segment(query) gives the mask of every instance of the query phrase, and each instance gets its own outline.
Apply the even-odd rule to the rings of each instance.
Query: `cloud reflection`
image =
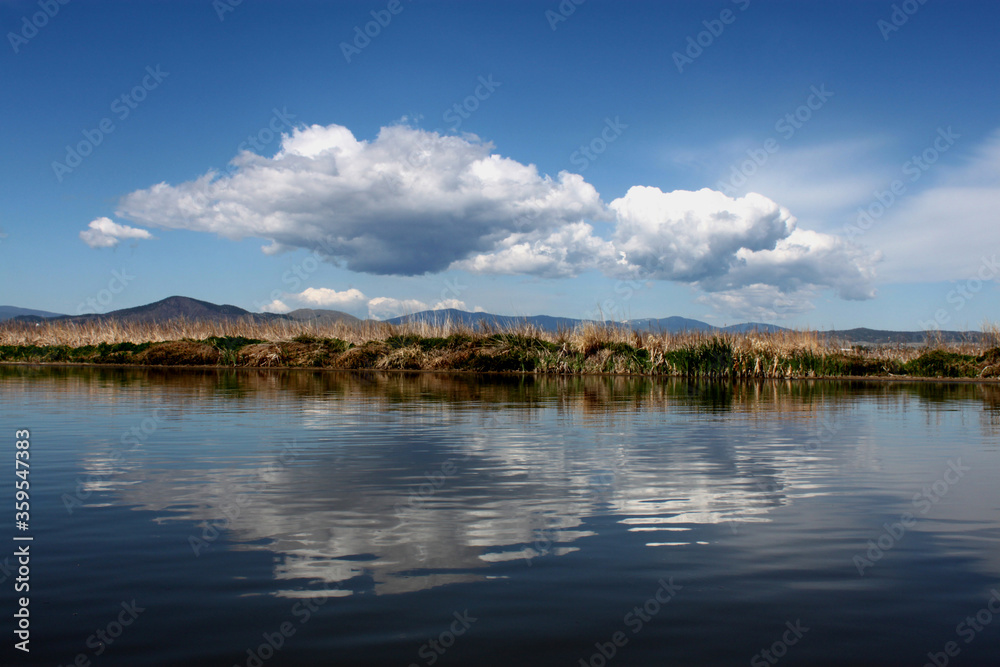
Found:
[[[653,548],[669,548],[721,539],[752,523],[769,522],[775,509],[832,493],[830,471],[857,467],[878,471],[865,433],[838,432],[836,441],[823,438],[824,424],[837,419],[846,389],[837,383],[778,382],[733,386],[617,378],[501,378],[486,383],[472,376],[255,372],[222,376],[214,372],[169,375],[158,383],[131,369],[133,381],[144,385],[150,405],[163,406],[168,423],[121,462],[110,464],[106,445],[88,444],[79,461],[92,486],[89,503],[114,502],[157,513],[159,521],[189,521],[194,536],[220,533],[208,548],[270,552],[282,596],[301,596],[304,588],[337,584],[336,596],[363,591],[397,594],[486,578],[497,564],[513,565],[580,552],[595,533],[594,518],[609,518]],[[59,386],[113,400],[109,385],[72,378]],[[878,401],[904,401],[909,389],[885,386],[872,389]],[[969,386],[960,391],[982,394],[983,388]]]

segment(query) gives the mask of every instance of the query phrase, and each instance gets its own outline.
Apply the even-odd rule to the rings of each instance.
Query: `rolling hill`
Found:
[[[353,323],[363,321],[360,319],[343,311],[322,309],[310,309],[302,308],[285,313],[284,317],[292,320],[325,324],[337,322]]]
[[[248,320],[259,322],[279,320],[308,321],[322,324],[339,321],[358,322],[358,318],[342,311],[315,309],[299,309],[286,314],[266,313],[256,313],[231,305],[220,305],[183,296],[173,296],[150,304],[111,311],[102,314],[66,315],[10,306],[0,306],[0,321],[10,319],[35,322],[46,320],[82,322],[100,320],[112,320],[124,322],[160,322],[182,318],[191,321],[215,321]]]
[[[74,316],[65,315],[49,319],[83,322],[97,320],[110,320],[139,323],[159,322],[182,318],[193,321],[221,321],[239,319],[249,319],[255,321],[267,321],[281,316],[268,313],[254,313],[232,305],[219,305],[183,296],[172,296],[150,304],[111,311],[100,314],[93,313]]]
[[[390,319],[385,321],[395,324],[411,321],[421,321],[433,324],[442,324],[447,322],[460,323],[474,327],[481,323],[488,323],[503,328],[525,324],[533,325],[545,331],[571,330],[582,324],[595,321],[542,315],[534,316],[508,316],[477,312],[473,313],[452,309],[423,311]],[[658,319],[652,318],[631,320],[621,324],[641,331],[673,333],[693,332],[742,333],[754,331],[773,333],[790,330],[773,324],[750,322],[718,327],[699,320],[674,316]],[[854,328],[855,329],[821,331],[821,335],[841,340],[853,344],[884,344],[888,343],[915,344],[923,343],[926,337],[924,331],[897,331]],[[977,341],[982,333],[975,331],[941,331],[936,333],[946,342]]]
[[[596,321],[543,315],[529,316],[508,316],[479,312],[470,312],[453,309],[436,310],[424,311],[387,320],[388,323],[398,324],[410,321],[419,321],[437,324],[452,322],[474,327],[481,323],[486,323],[503,328],[525,324],[532,325],[546,331],[571,330],[582,324]],[[631,320],[621,324],[643,331],[677,333],[693,331],[716,332],[741,332],[754,330],[769,331],[780,331],[784,329],[775,325],[752,323],[739,324],[722,328],[694,319],[673,316],[659,319],[653,318]]]
[[[278,320],[308,322],[323,324],[338,322],[353,323],[364,321],[343,311],[305,308],[285,313],[254,313],[232,305],[222,305],[182,296],[172,296],[150,304],[98,314],[71,316],[12,306],[0,306],[0,321],[8,320],[38,322],[45,320],[72,321],[116,320],[126,322],[160,322],[181,318],[191,321],[220,321],[243,320],[266,322]],[[424,311],[385,320],[393,325],[416,320],[433,324],[460,323],[473,328],[486,323],[503,329],[528,324],[545,331],[571,330],[583,324],[596,321],[544,315],[526,316],[511,316],[449,309]],[[621,324],[641,331],[673,333],[694,332],[742,333],[751,331],[778,332],[788,330],[773,324],[751,322],[719,327],[694,319],[673,316],[632,320]],[[855,328],[818,332],[823,335],[854,344],[919,344],[925,341],[925,331],[896,331]],[[942,331],[935,334],[946,342],[977,341],[982,333],[975,331]]]
[[[0,321],[3,321],[19,317],[36,317],[40,318],[61,317],[61,314],[46,311],[24,308],[13,306],[0,306]]]

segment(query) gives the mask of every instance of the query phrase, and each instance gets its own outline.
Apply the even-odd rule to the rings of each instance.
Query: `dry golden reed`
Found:
[[[722,376],[742,378],[853,375],[939,374],[968,377],[994,377],[999,371],[1000,326],[985,322],[980,339],[948,343],[933,337],[921,344],[854,345],[815,331],[686,332],[682,333],[636,331],[618,324],[590,324],[550,332],[526,322],[511,326],[416,322],[395,324],[373,321],[327,323],[275,320],[260,322],[248,319],[219,322],[178,319],[154,323],[97,320],[78,322],[60,320],[40,323],[0,322],[0,344],[20,349],[154,343],[173,341],[202,341],[202,346],[211,346],[224,362],[237,365],[300,366],[388,369],[517,370],[546,373],[619,373]],[[36,352],[18,355],[11,352],[5,360],[83,360],[87,357]],[[121,362],[146,363],[158,355],[169,359],[168,349],[162,347]],[[234,347],[217,341],[232,338]]]

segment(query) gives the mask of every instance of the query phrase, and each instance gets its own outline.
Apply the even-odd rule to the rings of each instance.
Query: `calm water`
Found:
[[[60,665],[293,665],[923,665],[931,659],[956,665],[1000,665],[1000,573],[1000,385],[787,383],[728,385],[616,378],[550,379],[417,375],[0,367],[0,440],[9,460],[0,495],[14,499],[14,429],[31,429],[31,659],[15,652],[8,624],[2,654],[6,663]],[[3,573],[2,604],[8,623],[15,606],[12,574]],[[11,507],[1,518],[5,541],[16,533]]]

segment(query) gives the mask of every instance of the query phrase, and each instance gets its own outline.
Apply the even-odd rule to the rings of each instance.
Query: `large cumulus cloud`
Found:
[[[499,241],[493,251],[476,255],[467,260],[456,262],[453,267],[475,273],[530,275],[552,278],[574,276],[588,269],[604,269],[612,266],[615,256],[614,244],[595,236],[593,226],[582,221],[565,225],[553,231],[516,232]]]
[[[512,234],[491,253],[480,254],[455,266],[469,271],[565,277],[596,268],[613,277],[668,280],[686,283],[715,296],[701,300],[727,312],[748,315],[781,317],[807,310],[818,288],[833,288],[842,299],[859,300],[874,297],[875,266],[881,257],[837,236],[801,229],[789,211],[762,195],[752,193],[736,199],[714,190],[664,192],[654,187],[635,186],[608,206],[616,217],[610,241],[598,237],[591,226],[580,222],[547,234]]]
[[[799,228],[789,210],[755,192],[736,198],[711,190],[665,192],[656,187],[636,186],[608,205],[582,176],[562,171],[555,178],[540,174],[536,168],[496,154],[492,145],[473,136],[442,135],[402,125],[384,127],[373,141],[358,140],[346,127],[312,125],[283,136],[280,150],[270,158],[243,151],[225,175],[212,172],[178,186],[161,183],[123,197],[117,213],[122,217],[147,226],[202,231],[234,239],[253,237],[266,240],[265,253],[301,248],[321,251],[324,256],[355,271],[377,274],[413,275],[459,269],[471,272],[564,278],[595,269],[611,276],[683,282],[713,297],[709,302],[737,310],[741,302],[754,312],[763,312],[762,299],[785,302],[785,312],[800,312],[819,290],[831,288],[843,299],[871,298],[876,256],[838,237]]]
[[[765,197],[752,193],[737,200],[712,190],[664,192],[654,187],[637,186],[631,188],[624,197],[614,200],[609,207],[618,215],[614,238],[616,248],[624,254],[625,261],[647,277],[692,282],[727,273],[738,261],[738,253],[743,250],[752,251],[772,249],[781,240],[789,236],[796,223],[789,212]]]
[[[346,127],[302,127],[283,139],[281,150],[271,159],[245,151],[233,161],[237,168],[226,177],[210,173],[195,181],[174,186],[163,183],[129,194],[120,202],[119,216],[151,226],[211,232],[229,238],[258,237],[270,240],[269,252],[290,248],[318,249],[359,272],[412,275],[439,271],[477,251],[487,251],[511,233],[549,229],[604,214],[597,191],[580,176],[563,171],[556,179],[540,175],[536,168],[492,153],[492,146],[476,139],[441,135],[400,125],[383,128],[374,142],[358,141]]]

